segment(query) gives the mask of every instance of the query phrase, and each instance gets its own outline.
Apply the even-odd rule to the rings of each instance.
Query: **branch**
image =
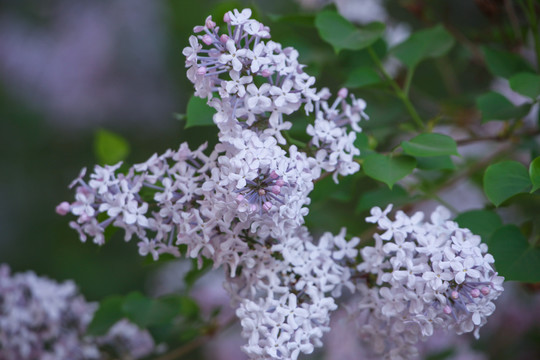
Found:
[[[464,139],[456,140],[457,145],[460,146],[482,141],[494,141],[501,142],[511,140],[515,137],[519,138],[520,137],[532,137],[540,135],[540,129],[535,129],[535,130],[518,134],[496,135],[492,136],[476,137]]]
[[[154,359],[156,360],[173,360],[178,359],[203,345],[211,339],[219,332],[225,330],[235,324],[238,319],[234,316],[219,327],[219,324],[214,327],[204,335],[197,338],[190,342],[179,347]]]

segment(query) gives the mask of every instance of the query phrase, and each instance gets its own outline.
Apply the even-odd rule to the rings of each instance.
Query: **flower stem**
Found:
[[[287,131],[283,131],[282,133],[285,138],[289,144],[294,145],[295,145],[301,149],[303,149],[307,148],[307,143],[301,141],[293,138],[290,135]]]
[[[407,74],[407,80],[405,86],[405,90],[402,90],[395,81],[385,69],[381,61],[372,48],[373,47],[368,47],[368,51],[372,59],[378,68],[387,80],[388,80],[396,95],[404,104],[409,114],[415,123],[421,130],[426,129],[424,124],[413,105],[410,101],[408,97],[408,92],[410,84],[415,69],[410,69]]]

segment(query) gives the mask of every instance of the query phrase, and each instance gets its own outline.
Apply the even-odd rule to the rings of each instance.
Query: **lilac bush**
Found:
[[[204,98],[215,111],[213,121],[219,130],[217,146],[209,150],[205,144],[191,151],[186,143],[119,172],[122,164],[99,166],[86,178],[84,169],[71,186],[75,188],[75,202],[62,202],[56,209],[60,215],[73,214],[78,218],[69,225],[78,231],[83,243],[90,237],[98,246],[106,243],[104,233],[109,226],[124,229],[126,241],[137,237],[140,256],[151,255],[156,261],[164,254],[193,258],[202,266],[204,259],[211,259],[214,268],[223,267],[226,272],[225,288],[230,296],[246,342],[242,350],[252,359],[296,359],[301,353],[309,354],[322,345],[322,336],[330,330],[330,314],[339,307],[338,299],[346,292],[345,306],[358,325],[358,336],[371,344],[373,352],[392,359],[407,358],[416,354],[415,344],[440,329],[460,333],[474,332],[475,337],[495,308],[493,301],[502,293],[502,279],[493,268],[494,259],[479,237],[451,220],[448,210],[439,207],[426,222],[422,211],[410,216],[399,210],[393,222],[388,216],[391,206],[383,210],[375,206],[366,221],[377,224],[382,233],[373,235],[374,246],[368,246],[357,237],[349,237],[345,228],[338,234],[325,233],[319,237],[312,236],[304,223],[314,183],[330,174],[335,182],[361,170],[355,157],[361,153],[354,144],[362,121],[367,120],[365,101],[341,89],[333,100],[329,89],[315,89],[315,78],[304,72],[297,51],[270,40],[270,29],[251,17],[251,9],[236,10],[225,13],[223,27],[219,27],[210,16],[196,29],[183,53],[186,57],[187,77],[194,85],[196,96]],[[288,137],[290,115],[301,110],[313,120],[304,128],[310,142],[302,145]]]

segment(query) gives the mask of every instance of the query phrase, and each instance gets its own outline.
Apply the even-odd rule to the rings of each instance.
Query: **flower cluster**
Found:
[[[393,206],[389,205],[384,211],[377,207],[373,208],[366,222],[377,223],[383,235],[375,234],[375,246],[366,246],[360,251],[363,261],[356,269],[367,276],[365,281],[357,283],[358,294],[351,308],[359,322],[361,336],[371,343],[375,352],[379,354],[390,354],[390,358],[411,357],[416,352],[415,343],[430,336],[438,329],[450,330],[458,334],[473,332],[478,338],[480,327],[486,323],[486,319],[495,309],[493,302],[501,293],[503,278],[497,275],[492,266],[494,259],[487,251],[487,246],[481,242],[480,237],[450,221],[450,214],[445,208],[439,207],[431,214],[430,222],[423,222],[424,215],[421,211],[409,217],[401,211],[397,212],[395,221],[391,221],[387,216]]]
[[[221,34],[210,16],[195,32],[204,34],[190,37],[190,47],[184,48],[188,77],[195,84],[196,95],[209,98],[208,104],[217,109],[213,119],[219,129],[219,142],[208,156],[204,153],[205,145],[193,151],[183,143],[178,150],[169,150],[129,169],[126,173],[119,173],[120,164],[95,168],[89,180],[85,180],[85,170],[72,184],[76,189],[76,201],[62,203],[56,208],[59,214],[72,213],[79,218],[69,224],[79,232],[82,242],[89,236],[98,244],[104,244],[104,231],[109,225],[125,229],[125,239],[138,238],[139,253],[144,256],[150,254],[156,259],[164,252],[180,256],[179,247],[185,246],[187,257],[212,260],[215,267],[222,266],[227,269],[231,297],[239,307],[238,314],[244,324],[261,312],[256,327],[245,325],[244,334],[250,341],[246,351],[253,356],[274,357],[296,357],[301,352],[311,352],[314,346],[320,346],[323,332],[327,331],[330,311],[335,308],[334,300],[326,295],[340,291],[346,270],[337,263],[347,256],[342,252],[339,259],[321,255],[303,225],[314,181],[325,171],[337,176],[358,172],[359,166],[352,157],[360,153],[353,145],[361,118],[366,118],[364,101],[350,96],[351,104],[346,101],[348,90],[340,89],[337,99],[329,104],[330,92],[326,89],[319,91],[312,87],[316,80],[302,71],[297,51],[269,40],[269,29],[250,17],[251,10],[228,12],[224,18],[228,32]],[[307,114],[315,113],[315,119],[305,130],[312,139],[302,150],[295,145],[288,146],[283,133],[292,125],[284,118],[303,107]],[[300,319],[283,315],[280,306],[301,314]],[[298,259],[307,257],[322,262],[298,265]],[[331,253],[333,242],[324,239],[320,245]],[[281,342],[287,341],[287,348],[276,350],[278,336]],[[292,258],[285,257],[279,249],[296,253]],[[337,246],[346,247],[342,233]],[[292,349],[293,338],[299,345]]]
[[[443,218],[442,211],[437,211],[431,224],[424,224],[418,215],[408,218],[400,212],[395,223],[386,217],[389,210],[373,209],[374,215],[368,221],[377,222],[386,232],[376,238],[377,247],[365,247],[360,254],[365,261],[357,267],[359,238],[345,239],[346,230],[335,236],[327,232],[316,242],[303,225],[315,180],[325,171],[337,181],[339,175],[349,175],[360,169],[353,157],[360,153],[354,144],[360,121],[366,118],[364,101],[348,95],[347,89],[340,89],[334,102],[328,89],[316,90],[313,86],[315,79],[303,72],[296,50],[271,41],[269,29],[251,17],[251,10],[228,12],[225,16],[226,31],[222,33],[211,17],[195,28],[188,47],[184,49],[188,77],[194,84],[197,96],[205,98],[216,111],[213,120],[219,129],[219,143],[207,154],[205,145],[191,151],[185,143],[176,150],[169,150],[123,172],[119,171],[121,164],[96,168],[86,181],[84,171],[72,184],[76,189],[75,201],[57,206],[58,214],[74,213],[78,219],[70,223],[84,242],[89,235],[96,244],[103,245],[105,228],[112,226],[124,229],[126,241],[137,236],[140,255],[158,259],[163,252],[179,256],[182,248],[186,256],[197,260],[210,259],[216,267],[223,267],[228,275],[225,286],[237,311],[247,343],[243,349],[252,359],[293,359],[322,345],[322,335],[329,330],[329,319],[344,288],[357,293],[359,319],[367,315],[367,325],[362,325],[363,333],[372,333],[379,350],[384,351],[384,331],[394,331],[396,335],[391,351],[403,354],[401,343],[410,344],[422,336],[427,336],[442,319],[459,333],[480,327],[493,308],[491,301],[500,293],[500,281],[491,268],[492,259],[476,237]],[[310,141],[304,146],[289,144],[287,131],[292,126],[286,117],[301,109],[314,117],[306,128]]]
[[[87,303],[83,296],[79,294],[74,283],[70,281],[59,284],[51,280],[39,277],[30,272],[11,275],[9,267],[5,265],[0,265],[0,358],[8,360],[25,359],[55,360],[60,359],[97,359],[105,359],[107,355],[101,348],[114,351],[115,358],[124,359],[138,359],[149,355],[154,349],[155,345],[148,332],[140,330],[126,320],[118,321],[105,336],[95,337],[86,335],[86,330],[97,307],[95,303]],[[137,343],[137,347],[124,347],[129,343]]]
[[[237,312],[243,328],[242,334],[249,342],[243,349],[252,359],[296,359],[300,353],[310,354],[315,347],[322,346],[321,336],[329,330],[330,312],[337,308],[335,298],[341,296],[343,286],[355,290],[351,280],[351,270],[348,264],[353,263],[358,251],[355,247],[359,242],[359,238],[354,238],[349,241],[345,240],[345,229],[336,236],[326,232],[315,244],[305,228],[299,228],[296,234],[290,235],[283,241],[268,248],[257,247],[246,253],[243,266],[248,268],[227,284],[227,288],[234,302],[240,303]],[[282,255],[278,258],[271,255],[277,253]]]
[[[227,25],[227,31],[222,33],[210,15],[203,26],[198,26],[193,30],[204,35],[190,36],[190,46],[184,49],[188,78],[194,83],[197,96],[210,99],[209,104],[217,110],[213,120],[220,129],[220,140],[241,149],[245,146],[243,140],[254,132],[261,140],[271,136],[281,145],[287,144],[282,131],[290,129],[291,124],[285,117],[303,107],[307,115],[315,113],[314,123],[307,126],[307,132],[312,138],[309,146],[316,157],[307,160],[305,165],[318,177],[322,169],[333,173],[337,182],[337,174],[347,175],[358,171],[359,166],[352,158],[360,152],[353,145],[357,133],[361,131],[358,123],[367,117],[364,111],[367,103],[350,95],[350,105],[346,100],[348,93],[346,89],[341,89],[333,102],[329,102],[331,95],[327,88],[318,91],[313,86],[316,79],[302,70],[304,66],[298,62],[298,52],[293,48],[282,48],[281,44],[270,40],[269,29],[256,20],[250,18],[251,9],[235,10],[225,14],[224,20]]]

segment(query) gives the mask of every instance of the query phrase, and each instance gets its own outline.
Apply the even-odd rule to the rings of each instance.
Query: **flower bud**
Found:
[[[470,293],[473,298],[478,298],[480,295],[480,290],[476,288],[472,290],[471,291]]]
[[[197,70],[197,74],[200,75],[205,75],[207,71],[207,68],[204,66],[200,67]]]
[[[204,29],[204,27],[199,25],[200,26],[196,26],[193,28],[193,32],[196,33],[202,32]]]
[[[213,39],[211,35],[206,34],[202,37],[202,41],[207,45],[211,45],[213,43]]]
[[[337,96],[343,99],[347,97],[348,93],[348,89],[344,88],[342,88],[338,91],[337,95],[339,95]]]
[[[272,203],[267,201],[267,203],[266,201],[263,205],[263,209],[266,211],[269,211],[272,207]]]
[[[63,216],[67,214],[68,213],[70,209],[70,204],[67,202],[65,201],[61,203],[56,207],[56,213]]]
[[[208,29],[213,29],[216,25],[216,23],[212,20],[212,16],[211,15],[206,18],[205,25]]]

